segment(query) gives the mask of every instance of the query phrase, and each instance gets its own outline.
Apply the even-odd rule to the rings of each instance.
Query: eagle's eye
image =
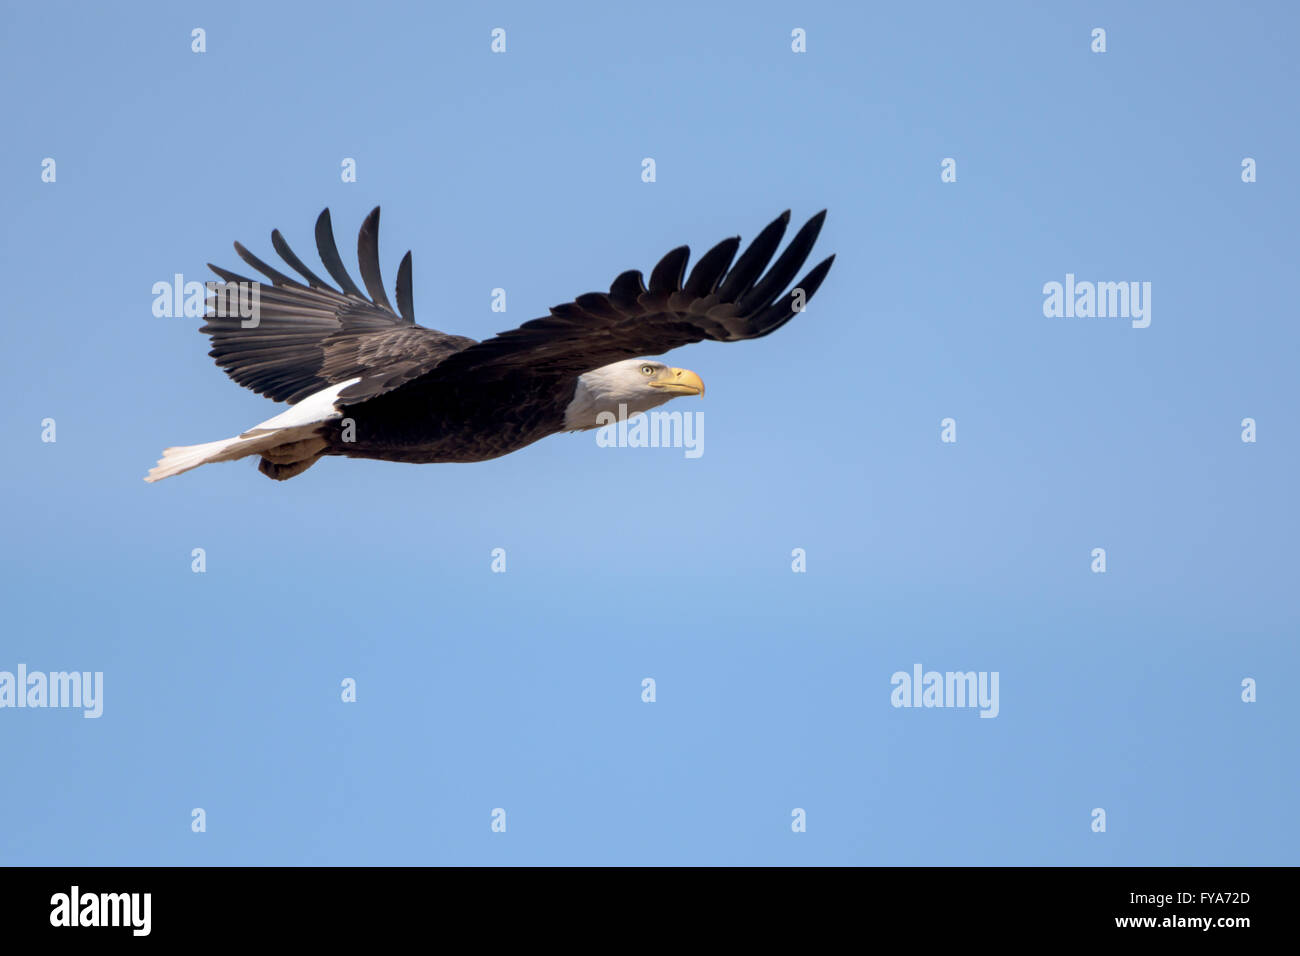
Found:
[[[654,374],[655,370],[653,366],[647,364],[642,366],[641,370],[643,374],[650,375]]]

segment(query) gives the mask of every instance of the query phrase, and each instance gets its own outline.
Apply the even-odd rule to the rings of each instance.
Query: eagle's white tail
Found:
[[[234,460],[256,454],[269,453],[275,460],[269,473],[270,477],[290,477],[304,469],[325,449],[325,442],[316,438],[321,423],[342,416],[333,404],[340,392],[360,378],[354,378],[307,397],[286,411],[237,436],[223,440],[188,446],[179,446],[165,449],[162,457],[144,479],[153,482],[191,470],[204,464]],[[280,465],[281,475],[272,474],[276,469]],[[286,454],[276,455],[277,448]]]
[[[264,442],[268,436],[263,435],[249,438],[238,436],[218,441],[188,446],[178,446],[165,449],[162,457],[144,479],[149,483],[188,471],[201,465],[215,462],[235,460],[254,453],[257,449],[250,447]]]

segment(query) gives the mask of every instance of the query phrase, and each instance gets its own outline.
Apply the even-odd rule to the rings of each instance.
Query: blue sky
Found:
[[[1179,4],[663,4],[656,6],[138,4],[119,8],[4,2],[4,77],[4,433],[1,669],[103,671],[105,712],[0,708],[2,864],[1296,864],[1297,418],[1296,229],[1295,8]],[[267,257],[277,227],[310,263],[313,219],[328,204],[347,260],[360,219],[381,203],[384,274],[412,248],[419,321],[481,339],[689,242],[696,254],[737,232],[747,239],[787,206],[797,221],[829,207],[819,247],[838,261],[807,313],[760,342],[697,345],[670,355],[705,378],[708,394],[671,407],[704,413],[706,450],[599,448],[590,434],[553,437],[493,463],[433,467],[328,459],[289,483],[268,482],[249,461],[209,467],[153,486],[140,481],[163,447],[228,437],[278,411],[213,368],[195,319],[154,317],[152,284],[236,264],[232,239]],[[999,673],[1000,712],[891,706],[891,675],[913,668]],[[1043,316],[1044,283],[1079,280],[1151,282],[1151,322]],[[357,183],[341,182],[342,158],[357,159]],[[490,311],[495,287],[508,290],[508,313]],[[492,549],[506,548],[507,573],[491,573]],[[489,51],[492,28],[506,29],[506,53]],[[1093,28],[1107,30],[1106,53],[1090,51]],[[206,53],[191,52],[192,28],[206,29]],[[342,679],[357,681],[357,702],[340,701]],[[792,29],[806,30],[807,53],[791,52]]]

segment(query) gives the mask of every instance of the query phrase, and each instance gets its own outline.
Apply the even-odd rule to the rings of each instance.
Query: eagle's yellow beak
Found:
[[[651,387],[659,388],[680,395],[704,395],[705,387],[703,381],[695,372],[680,368],[668,368],[663,373],[663,378],[649,383]]]

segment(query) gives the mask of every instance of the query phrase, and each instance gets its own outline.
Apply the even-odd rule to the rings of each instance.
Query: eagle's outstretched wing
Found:
[[[358,237],[358,258],[368,299],[348,275],[335,245],[328,208],[318,218],[315,235],[321,260],[342,291],[332,288],[303,264],[277,231],[272,233],[273,246],[286,263],[306,280],[305,285],[266,264],[236,242],[236,253],[273,283],[261,286],[258,325],[245,329],[239,316],[208,316],[202,331],[212,336],[212,357],[235,381],[273,399],[293,402],[333,384],[360,378],[340,393],[339,405],[355,404],[399,388],[489,381],[519,374],[564,379],[625,358],[655,355],[701,340],[732,341],[767,336],[799,313],[824,280],[835,256],[818,263],[793,289],[785,290],[809,256],[825,216],[825,210],[808,220],[768,269],[790,219],[788,210],[767,226],[734,263],[740,237],[725,239],[705,254],[686,277],[689,247],[671,250],[652,270],[648,289],[639,270],[621,273],[606,293],[589,293],[551,309],[551,314],[481,342],[420,327],[413,320],[410,252],[401,260],[396,287],[398,311],[394,312],[382,286],[377,247],[378,207],[366,219]],[[209,266],[228,283],[252,281],[231,271]]]
[[[406,387],[417,388],[423,383],[470,382],[495,379],[519,373],[561,377],[574,376],[624,358],[657,355],[701,340],[734,341],[766,336],[793,318],[815,294],[834,261],[833,255],[814,266],[796,286],[785,291],[810,254],[826,215],[824,209],[805,224],[768,269],[790,219],[788,210],[768,225],[732,265],[741,238],[727,238],[708,251],[685,277],[690,248],[683,245],[666,254],[652,270],[648,288],[638,270],[624,272],[615,279],[608,293],[591,292],[551,309],[551,314],[462,349],[412,380]],[[366,389],[363,381],[341,393],[344,404]]]
[[[211,336],[213,347],[209,353],[234,381],[277,401],[293,403],[328,386],[358,377],[375,395],[433,367],[441,359],[472,344],[475,340],[427,329],[414,323],[410,251],[400,262],[395,289],[398,309],[395,313],[383,288],[378,257],[378,230],[380,211],[377,206],[365,220],[358,237],[358,257],[362,278],[370,298],[357,287],[344,266],[336,246],[328,208],[318,217],[314,235],[322,263],[343,291],[332,288],[299,259],[277,229],[271,233],[273,248],[306,284],[275,269],[235,242],[236,253],[272,283],[259,283],[256,321],[247,327],[236,309],[228,306],[226,315],[209,314],[200,330]],[[249,283],[254,280],[209,263],[209,267],[227,283]],[[210,298],[209,305],[234,302],[233,295]],[[246,306],[252,302],[251,294],[242,301]]]

